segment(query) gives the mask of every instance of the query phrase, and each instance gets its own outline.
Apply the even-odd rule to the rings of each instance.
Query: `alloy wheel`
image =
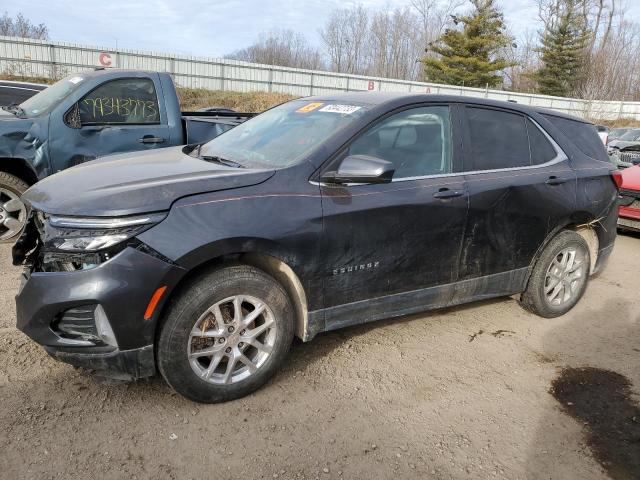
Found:
[[[202,379],[213,384],[231,384],[246,379],[257,371],[270,358],[276,339],[276,320],[271,310],[264,301],[252,296],[238,295],[223,299],[210,307],[196,322],[190,333],[187,349],[187,353],[192,370]]]
[[[581,248],[569,247],[560,251],[552,261],[547,271],[544,284],[544,292],[546,300],[552,305],[559,306],[571,301],[581,290],[587,278],[587,265],[585,252]]]
[[[0,187],[0,241],[8,240],[17,236],[22,230],[25,224],[27,216],[27,212],[24,204],[20,199],[20,195],[8,189]]]

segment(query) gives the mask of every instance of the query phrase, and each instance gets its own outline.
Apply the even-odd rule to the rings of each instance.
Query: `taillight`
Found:
[[[616,170],[611,172],[611,176],[618,189],[619,190],[622,186],[623,180],[622,173],[618,170]]]

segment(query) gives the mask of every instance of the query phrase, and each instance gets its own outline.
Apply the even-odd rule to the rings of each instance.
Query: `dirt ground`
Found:
[[[171,392],[159,378],[133,383],[108,382],[49,359],[44,351],[15,328],[13,296],[17,288],[19,271],[10,266],[8,247],[0,247],[0,477],[8,479],[112,479],[359,478],[564,479],[640,478],[640,301],[637,282],[640,269],[640,236],[620,235],[608,269],[591,283],[579,306],[561,319],[543,320],[525,312],[509,297],[320,335],[310,344],[295,343],[287,367],[262,390],[244,399],[220,405],[196,405]]]

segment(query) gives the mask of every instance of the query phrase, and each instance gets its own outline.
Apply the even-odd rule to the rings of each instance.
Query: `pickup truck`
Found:
[[[0,243],[14,241],[26,222],[27,212],[19,197],[29,186],[54,173],[96,158],[111,154],[206,142],[245,120],[252,115],[219,110],[215,111],[181,113],[175,87],[168,73],[110,69],[75,74],[61,80],[18,105],[4,106],[0,112]]]

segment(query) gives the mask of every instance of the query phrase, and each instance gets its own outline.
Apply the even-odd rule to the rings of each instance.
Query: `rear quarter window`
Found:
[[[586,155],[594,159],[607,162],[609,161],[604,145],[598,134],[596,127],[594,125],[570,119],[545,114],[544,117],[560,130],[576,147]]]

